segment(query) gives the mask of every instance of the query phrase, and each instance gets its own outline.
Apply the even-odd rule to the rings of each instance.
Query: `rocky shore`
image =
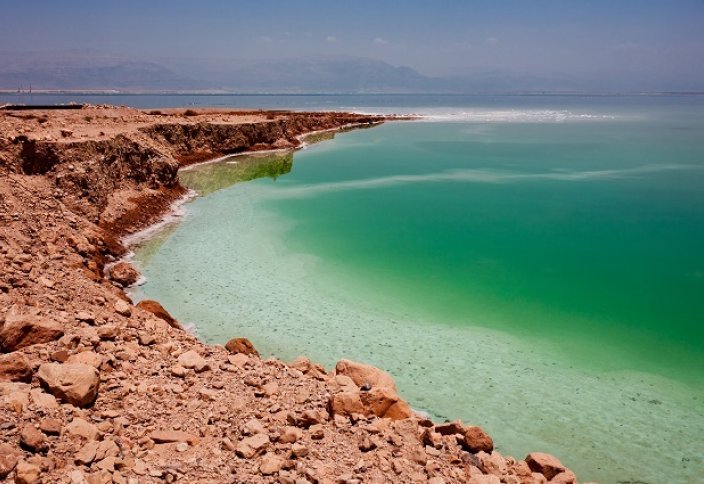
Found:
[[[155,300],[134,305],[122,290],[139,276],[127,263],[116,263],[125,251],[119,239],[156,221],[185,191],[178,181],[178,169],[189,164],[243,151],[295,148],[304,133],[354,126],[373,126],[386,118],[353,114],[194,110],[143,111],[103,106],[71,110],[0,110],[0,479],[18,483],[277,482],[284,484],[364,482],[510,484],[577,482],[573,473],[549,454],[533,453],[521,460],[499,454],[482,428],[458,422],[436,423],[413,413],[397,392],[391,376],[365,364],[342,360],[329,371],[303,357],[289,363],[260,357],[250,342],[236,337],[224,346],[203,344],[183,329]]]

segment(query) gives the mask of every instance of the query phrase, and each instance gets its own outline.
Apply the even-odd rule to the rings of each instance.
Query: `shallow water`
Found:
[[[179,320],[196,323],[198,334],[208,341],[223,342],[233,336],[248,336],[263,353],[291,359],[302,353],[329,366],[342,357],[366,361],[391,371],[410,404],[439,418],[459,418],[486,427],[502,452],[521,456],[530,450],[544,450],[556,454],[585,481],[695,482],[704,472],[704,403],[704,189],[704,109],[696,104],[659,99],[565,106],[426,108],[433,122],[395,123],[345,134],[295,154],[254,158],[240,157],[182,172],[184,182],[205,195],[188,204],[181,224],[137,249],[137,260],[149,281],[136,294],[160,300]]]

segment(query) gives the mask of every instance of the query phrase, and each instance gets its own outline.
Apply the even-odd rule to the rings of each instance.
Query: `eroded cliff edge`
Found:
[[[352,125],[367,126],[382,122],[383,118],[341,113],[178,111],[148,113],[125,108],[94,107],[66,112],[0,112],[0,416],[0,477],[19,482],[375,482],[574,483],[574,475],[551,456],[535,452],[522,461],[500,455],[482,429],[457,422],[437,424],[412,413],[385,372],[343,360],[330,373],[302,357],[292,363],[261,359],[248,341],[233,339],[226,347],[205,345],[180,329],[155,302],[134,306],[118,284],[104,276],[104,266],[122,253],[119,237],[152,223],[185,191],[178,181],[178,167],[235,152],[296,147],[302,134]]]

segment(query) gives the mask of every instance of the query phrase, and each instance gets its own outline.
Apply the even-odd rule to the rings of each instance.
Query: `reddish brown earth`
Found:
[[[104,270],[125,252],[118,238],[155,221],[183,192],[176,171],[185,164],[245,150],[295,147],[301,134],[351,125],[373,125],[385,119],[341,113],[285,113],[203,111],[185,114],[183,110],[151,114],[127,108],[92,107],[70,111],[0,111],[0,478],[16,483],[273,482],[298,484],[379,482],[422,483],[572,483],[576,477],[553,456],[535,453],[520,461],[493,450],[494,441],[479,428],[458,422],[438,424],[414,414],[397,393],[392,377],[376,368],[343,360],[330,372],[302,357],[289,364],[275,359],[262,360],[250,342],[236,338],[226,346],[202,344],[179,326],[156,301],[133,305],[121,288],[134,280],[128,266]]]

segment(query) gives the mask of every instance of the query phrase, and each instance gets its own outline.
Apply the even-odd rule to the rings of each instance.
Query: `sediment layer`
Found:
[[[293,483],[372,482],[575,483],[575,475],[550,455],[535,453],[522,460],[502,456],[482,429],[458,422],[438,424],[413,413],[398,394],[390,375],[368,366],[343,360],[330,372],[302,357],[291,363],[261,358],[248,340],[234,339],[224,346],[203,344],[180,327],[157,302],[132,303],[122,289],[137,277],[125,264],[112,265],[125,251],[119,239],[156,221],[185,190],[178,182],[179,167],[228,154],[254,150],[296,148],[303,133],[381,123],[385,118],[342,113],[311,113],[173,110],[148,113],[126,108],[90,107],[73,111],[0,111],[0,478],[22,482],[270,482]]]

